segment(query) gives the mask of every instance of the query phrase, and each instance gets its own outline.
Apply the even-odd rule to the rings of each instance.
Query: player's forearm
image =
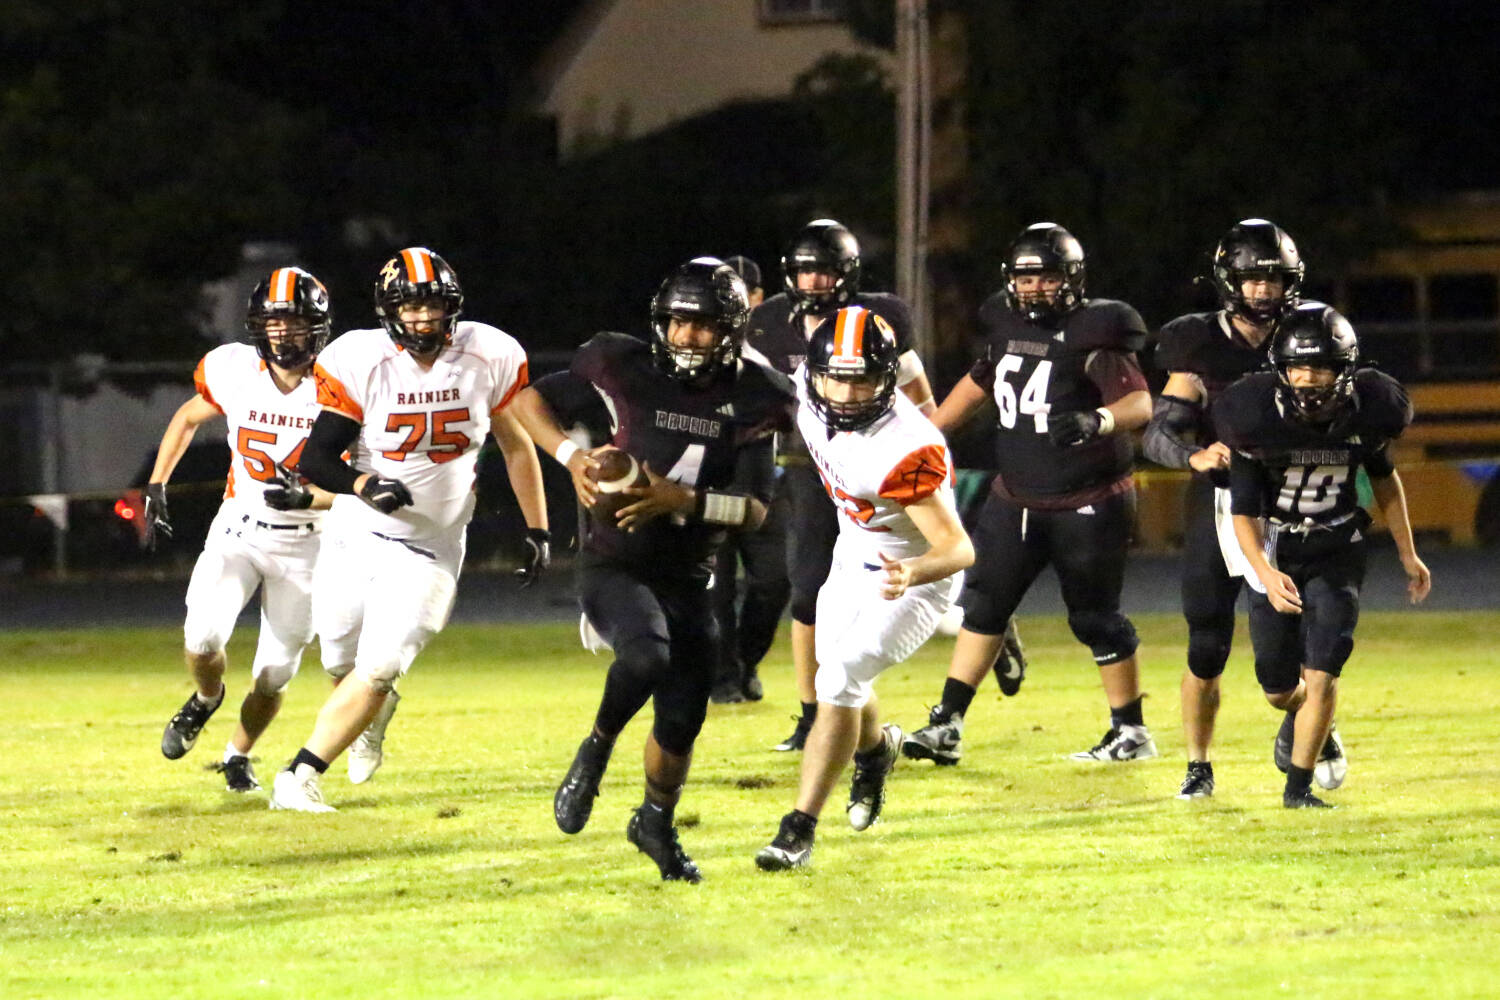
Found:
[[[1137,430],[1146,426],[1152,416],[1152,404],[1149,392],[1138,390],[1129,393],[1101,408],[1109,411],[1113,419],[1113,433],[1118,433]]]
[[[930,418],[943,434],[948,434],[961,427],[988,398],[987,394],[970,376],[966,375],[959,381]]]
[[[509,480],[529,529],[548,529],[548,521],[541,469],[536,450],[531,439],[523,434],[509,440],[503,439],[498,441],[507,470]]]
[[[768,509],[767,504],[755,497],[737,493],[708,490],[693,491],[694,500],[691,515],[704,522],[742,531],[754,531],[764,522]]]
[[[342,456],[358,435],[360,424],[354,419],[331,410],[324,410],[315,420],[298,464],[298,471],[314,485],[333,494],[355,494],[367,478],[345,462]]]
[[[1415,545],[1404,488],[1398,472],[1393,471],[1389,477],[1371,477],[1372,492],[1400,556],[1404,561],[1416,557]]]
[[[180,409],[172,418],[160,442],[152,472],[148,481],[154,483],[167,483],[195,435],[197,426],[189,423]]]
[[[1157,399],[1143,438],[1143,450],[1146,457],[1157,464],[1170,468],[1190,468],[1190,458],[1198,449],[1194,439],[1201,410],[1197,404],[1171,395],[1164,394]]]
[[[1275,571],[1265,556],[1263,527],[1260,518],[1241,514],[1233,514],[1232,521],[1236,539],[1251,569],[1261,579]]]
[[[551,407],[540,392],[529,386],[519,392],[508,408],[536,446],[566,465],[566,455],[559,456],[558,450],[565,442],[572,443],[561,427]]]
[[[916,586],[941,580],[972,566],[975,557],[972,543],[965,533],[939,546],[935,546],[922,555],[912,560],[907,564],[911,574],[909,586]]]
[[[906,381],[899,384],[899,388],[917,407],[927,418],[932,419],[937,412],[937,408],[929,382],[924,371],[919,368],[917,373]]]

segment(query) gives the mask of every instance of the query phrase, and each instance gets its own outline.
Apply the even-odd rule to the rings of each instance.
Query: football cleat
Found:
[[[999,657],[995,671],[1000,689],[1005,696],[1016,696],[1026,675],[1027,663],[1024,649],[1013,617],[1007,624]]]
[[[724,679],[715,683],[710,694],[710,701],[716,704],[730,704],[741,703],[746,700],[745,694],[738,677]]]
[[[1186,774],[1176,798],[1182,800],[1189,800],[1212,797],[1214,788],[1214,780],[1212,763],[1204,761],[1189,761]]]
[[[161,751],[168,760],[180,759],[192,749],[205,724],[223,702],[226,689],[222,689],[217,701],[207,706],[199,700],[196,693],[190,696],[165,727],[161,741]]]
[[[903,733],[896,725],[888,723],[882,726],[882,744],[867,752],[854,754],[855,767],[851,782],[850,799],[846,808],[850,825],[856,831],[866,830],[878,820],[883,809],[886,780],[900,756],[900,750],[903,744]]]
[[[554,817],[558,828],[569,835],[581,832],[589,820],[602,777],[606,769],[614,745],[599,738],[592,732],[581,744],[569,769],[554,796]]]
[[[387,728],[396,710],[401,695],[391,689],[371,722],[349,747],[347,763],[349,781],[354,784],[360,784],[369,780],[383,763],[383,743]]]
[[[1286,773],[1290,767],[1295,735],[1295,724],[1296,710],[1286,712],[1273,742],[1273,761],[1279,772]]]
[[[1343,783],[1348,773],[1348,764],[1337,729],[1336,724],[1330,724],[1328,735],[1314,767],[1314,779],[1320,788],[1327,790],[1338,789]]]
[[[246,793],[259,790],[261,786],[254,773],[249,757],[244,755],[235,755],[217,765],[215,769],[223,775],[226,783],[226,789],[231,792]]]
[[[804,749],[807,737],[813,725],[813,718],[805,716],[801,717],[794,717],[796,724],[792,734],[773,747],[773,751],[783,752],[800,751]]]
[[[1123,725],[1110,728],[1095,747],[1069,755],[1071,760],[1109,762],[1148,759],[1159,755],[1147,726]]]
[[[782,818],[778,832],[770,844],[760,850],[755,857],[756,866],[765,871],[779,871],[805,867],[809,864],[814,842],[815,827],[810,818],[793,810]]]
[[[1333,805],[1319,798],[1308,789],[1303,789],[1298,791],[1286,790],[1283,796],[1283,807],[1290,809],[1313,808],[1334,808]]]
[[[761,701],[764,696],[763,683],[753,667],[744,678],[742,686],[742,692],[746,701],[755,702]]]
[[[907,758],[917,760],[932,760],[937,766],[957,765],[961,757],[961,742],[964,718],[962,713],[947,714],[943,706],[939,705],[930,709],[929,724],[905,735],[901,745],[902,752]]]
[[[655,862],[664,881],[679,880],[694,884],[701,882],[702,876],[698,867],[685,853],[678,839],[678,832],[665,813],[653,807],[643,805],[634,811],[627,827],[627,839]]]
[[[290,769],[279,771],[275,777],[269,807],[274,810],[286,810],[316,813],[326,813],[337,811],[323,800],[319,781],[320,775],[308,765],[303,764],[300,769],[305,769],[301,775]]]

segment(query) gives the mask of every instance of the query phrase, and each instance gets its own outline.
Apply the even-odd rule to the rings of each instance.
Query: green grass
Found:
[[[639,755],[650,709],[624,734],[588,830],[569,839],[552,826],[550,796],[596,708],[606,662],[580,652],[572,627],[450,627],[417,663],[390,734],[386,767],[370,785],[348,786],[340,762],[324,782],[335,816],[271,813],[263,796],[231,797],[205,766],[218,757],[247,679],[251,634],[244,629],[233,644],[229,702],[188,759],[167,763],[156,749],[162,724],[189,691],[173,629],[11,633],[0,637],[5,725],[0,751],[0,997],[28,997],[915,997],[933,995],[1044,997],[1481,997],[1500,993],[1500,725],[1499,614],[1368,614],[1338,710],[1352,769],[1334,812],[1285,812],[1269,748],[1278,720],[1255,689],[1243,633],[1226,679],[1212,801],[1185,804],[1172,798],[1183,771],[1177,693],[1185,632],[1175,616],[1140,618],[1148,711],[1164,760],[1087,768],[1062,757],[1095,741],[1106,725],[1096,672],[1058,620],[1023,620],[1033,668],[1020,697],[1002,701],[991,683],[971,710],[962,766],[941,770],[905,761],[892,778],[886,818],[864,835],[851,832],[836,801],[825,815],[811,872],[764,875],[750,862],[794,797],[797,759],[766,750],[789,729],[793,701],[784,640],[767,660],[767,702],[712,708],[682,809],[683,841],[707,874],[703,885],[664,884],[622,835],[641,788]],[[939,692],[951,643],[939,639],[878,684],[889,717],[915,726]],[[301,744],[327,688],[312,656],[258,753],[262,781]]]

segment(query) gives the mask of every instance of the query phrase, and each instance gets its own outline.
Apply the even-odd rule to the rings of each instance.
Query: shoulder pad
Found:
[[[862,306],[886,320],[892,327],[897,339],[898,345],[903,351],[911,347],[914,334],[914,322],[912,313],[908,304],[898,296],[888,293],[857,293],[853,303]]]
[[[1365,368],[1357,371],[1355,378],[1355,391],[1359,406],[1359,422],[1361,430],[1388,439],[1398,437],[1411,423],[1414,411],[1407,393],[1398,381],[1377,369]]]
[[[1224,335],[1218,324],[1218,313],[1194,313],[1178,317],[1165,324],[1158,333],[1153,359],[1156,367],[1164,371],[1203,372],[1203,353],[1217,339],[1223,340]]]
[[[1263,428],[1278,417],[1275,400],[1276,379],[1273,373],[1256,372],[1239,379],[1216,397],[1210,404],[1210,412],[1216,434],[1228,447],[1243,450],[1253,447],[1261,436]]]
[[[1138,352],[1144,344],[1147,333],[1144,322],[1137,311],[1129,305],[1118,300],[1096,299],[1087,301],[1069,316],[1065,326],[1067,343],[1073,349],[1083,351],[1099,349],[1109,349]]]

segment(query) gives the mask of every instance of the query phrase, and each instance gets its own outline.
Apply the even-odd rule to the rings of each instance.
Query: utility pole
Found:
[[[896,0],[896,46],[899,81],[897,105],[897,222],[896,275],[897,293],[911,306],[915,325],[916,349],[926,366],[934,364],[933,320],[928,268],[930,161],[932,115],[928,0]]]

